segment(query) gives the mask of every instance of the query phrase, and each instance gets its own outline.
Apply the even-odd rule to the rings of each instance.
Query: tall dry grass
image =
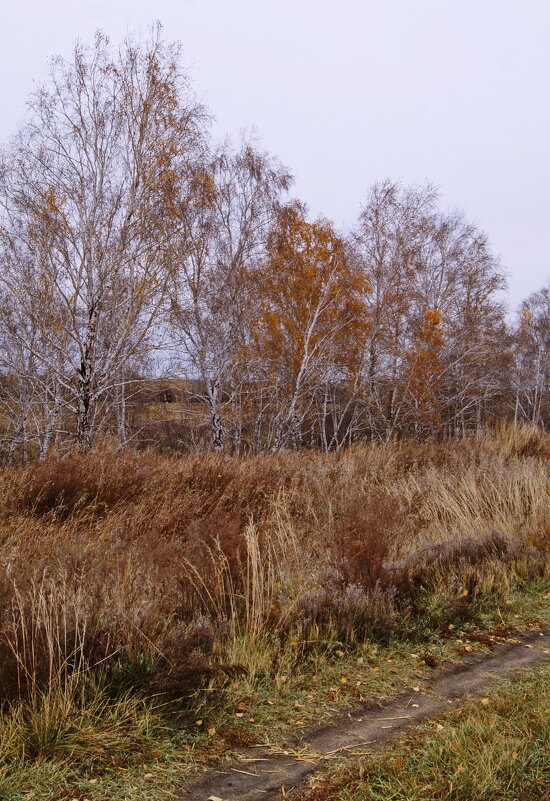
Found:
[[[88,455],[51,456],[46,462],[0,473],[1,548],[0,553],[0,692],[4,705],[0,752],[13,754],[24,739],[33,757],[61,749],[76,753],[90,747],[90,732],[102,730],[98,720],[111,721],[114,733],[128,731],[146,694],[183,696],[202,682],[244,671],[252,680],[293,660],[298,664],[306,645],[319,640],[359,641],[368,637],[422,637],[433,629],[476,616],[483,604],[505,599],[511,588],[548,570],[546,554],[550,540],[550,437],[536,430],[505,428],[481,438],[442,444],[389,443],[385,445],[359,445],[335,455],[306,452],[244,458],[219,455],[172,457],[130,450],[120,453],[105,442]],[[136,743],[142,737],[136,722]]]

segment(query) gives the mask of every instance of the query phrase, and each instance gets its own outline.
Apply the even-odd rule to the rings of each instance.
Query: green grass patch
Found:
[[[476,699],[439,720],[429,722],[411,731],[406,738],[376,754],[326,777],[316,786],[300,795],[300,801],[421,801],[543,801],[550,797],[550,666],[548,664],[491,689],[484,698]]]

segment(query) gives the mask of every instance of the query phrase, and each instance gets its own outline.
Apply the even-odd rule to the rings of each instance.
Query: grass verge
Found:
[[[96,687],[92,693],[99,714],[94,718],[89,702],[72,709],[60,729],[52,720],[52,731],[58,733],[57,747],[45,738],[43,708],[25,720],[6,716],[0,720],[2,767],[0,774],[0,798],[4,801],[63,801],[70,799],[93,801],[162,801],[177,797],[180,783],[193,774],[236,756],[244,747],[260,742],[283,748],[302,728],[323,722],[364,701],[389,699],[412,687],[426,685],[435,667],[493,649],[499,642],[513,642],[519,632],[542,628],[550,623],[550,582],[539,580],[511,593],[506,603],[487,609],[476,623],[466,622],[445,632],[435,632],[420,643],[406,640],[381,643],[369,640],[351,647],[337,641],[316,643],[296,671],[290,658],[277,673],[257,677],[236,676],[221,684],[215,679],[186,699],[185,704],[162,704],[161,699],[110,698]],[[43,747],[31,755],[26,744],[41,735]]]
[[[432,720],[413,730],[402,740],[369,757],[339,770],[317,782],[314,787],[295,796],[296,801],[483,801],[547,801],[550,796],[550,666],[546,665],[492,688],[484,698],[473,700],[439,720]]]

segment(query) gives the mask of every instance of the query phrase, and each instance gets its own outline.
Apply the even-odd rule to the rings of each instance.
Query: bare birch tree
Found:
[[[178,64],[178,47],[163,45],[158,28],[146,43],[127,42],[115,53],[104,35],[99,32],[92,47],[76,46],[71,61],[53,60],[49,82],[30,98],[30,117],[2,158],[0,170],[0,245],[3,268],[0,279],[5,301],[14,311],[11,320],[29,320],[29,324],[12,327],[11,334],[43,390],[53,385],[64,414],[74,417],[74,433],[81,448],[89,448],[101,421],[102,411],[123,377],[125,364],[158,344],[156,323],[170,274],[172,242],[184,215],[181,209],[187,201],[187,178],[201,148],[204,114],[192,97]],[[20,371],[20,360],[6,369]]]
[[[262,262],[268,230],[281,194],[290,186],[291,176],[279,163],[244,140],[237,149],[226,144],[215,153],[196,174],[193,213],[185,216],[177,267],[171,291],[170,328],[179,363],[196,386],[194,397],[207,412],[210,420],[213,446],[218,450],[224,447],[227,433],[224,410],[235,403],[237,392],[248,376],[243,350],[245,321],[253,312],[254,298],[250,291],[250,278]]]
[[[431,186],[404,188],[390,182],[373,186],[351,242],[353,257],[359,260],[371,282],[372,294],[367,297],[370,324],[365,355],[365,412],[371,434],[384,437],[417,430],[419,422],[420,385],[438,387],[438,396],[429,402],[440,407],[437,416],[431,415],[432,425],[437,418],[439,429],[459,431],[480,425],[483,414],[501,390],[502,359],[507,340],[504,312],[497,294],[506,284],[498,260],[492,255],[486,237],[458,213],[441,213],[437,207],[437,195]],[[437,318],[439,333],[427,339],[438,343],[438,355],[428,353],[425,340],[432,321]],[[428,365],[437,370],[437,375],[427,376]]]
[[[516,420],[522,420],[546,427],[550,426],[550,284],[534,293],[522,303],[519,312],[519,319],[515,334],[515,392],[514,415]]]

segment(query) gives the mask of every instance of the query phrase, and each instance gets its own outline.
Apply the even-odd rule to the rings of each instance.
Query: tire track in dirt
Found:
[[[328,760],[352,756],[366,747],[375,747],[394,738],[408,728],[445,711],[455,700],[484,689],[495,680],[508,677],[515,670],[529,667],[550,659],[550,629],[519,638],[519,642],[498,647],[490,654],[476,657],[460,665],[441,670],[422,691],[409,691],[393,701],[382,705],[368,704],[346,713],[346,717],[323,726],[302,731],[288,752],[250,749],[234,762],[210,771],[194,783],[183,789],[179,801],[260,801],[274,801],[291,795],[310,776],[328,764]],[[299,759],[292,756],[301,751]]]

